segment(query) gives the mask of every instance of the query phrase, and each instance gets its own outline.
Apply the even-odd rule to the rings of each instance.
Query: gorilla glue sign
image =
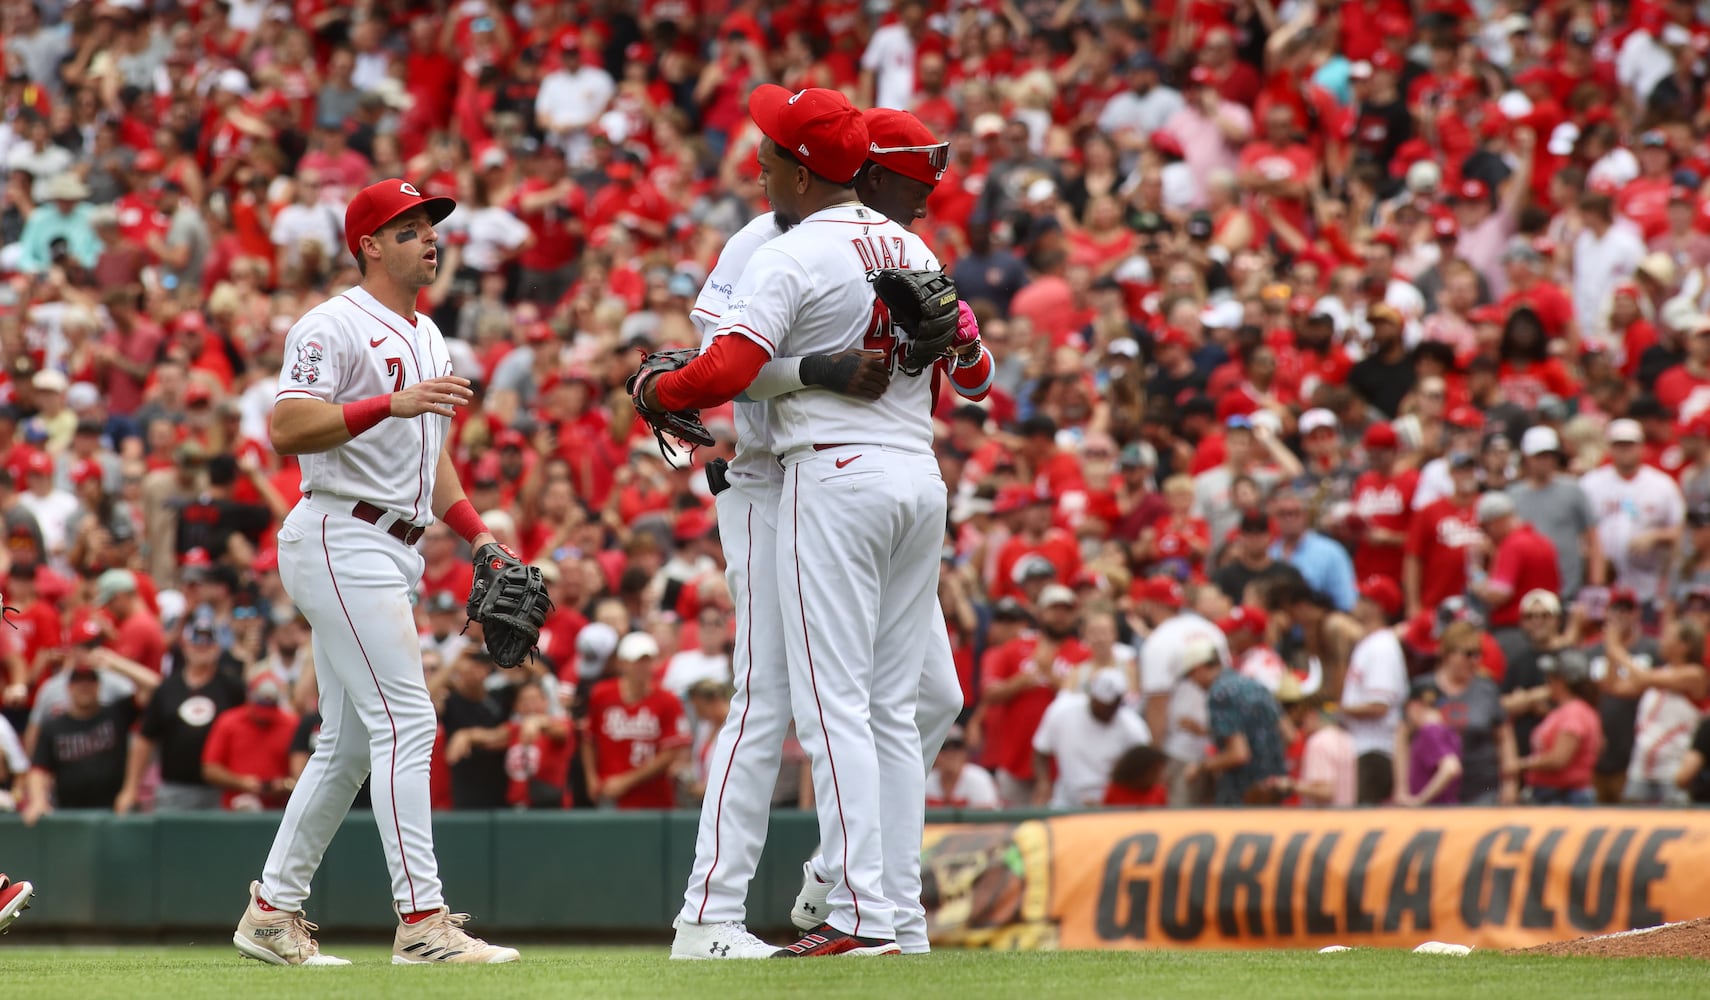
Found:
[[[1682,811],[1567,809],[1301,811],[1297,810],[1143,811],[1081,815],[1011,824],[930,827],[923,858],[933,940],[946,945],[1009,948],[1320,947],[1327,944],[1409,947],[1433,939],[1489,948],[1520,947],[1700,917],[1710,892],[1710,817]]]

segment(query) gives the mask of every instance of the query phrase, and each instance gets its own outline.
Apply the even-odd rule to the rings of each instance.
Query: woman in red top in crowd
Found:
[[[531,681],[518,688],[513,717],[507,725],[511,740],[504,761],[508,780],[507,801],[512,806],[542,809],[570,808],[571,802],[568,786],[569,769],[575,753],[576,742],[568,717],[549,715],[546,694],[538,681]]]
[[[1194,480],[1187,475],[1175,475],[1165,481],[1162,491],[1171,512],[1143,532],[1134,549],[1135,560],[1183,580],[1201,579],[1204,573],[1204,562],[1210,544],[1210,529],[1207,520],[1190,514],[1194,499]]]
[[[1499,382],[1503,392],[1512,402],[1526,409],[1534,409],[1540,397],[1547,394],[1566,399],[1578,396],[1580,388],[1559,357],[1551,355],[1547,336],[1538,315],[1528,306],[1520,306],[1511,312],[1504,327],[1500,350]]]
[[[1111,195],[1103,194],[1090,197],[1087,202],[1084,227],[1072,231],[1069,237],[1070,263],[1088,267],[1094,278],[1105,276],[1134,254],[1138,240],[1136,233],[1124,223],[1119,202]]]

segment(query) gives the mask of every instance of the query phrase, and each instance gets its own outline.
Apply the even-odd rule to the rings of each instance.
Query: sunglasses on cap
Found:
[[[891,147],[881,147],[876,144],[870,144],[869,153],[881,155],[907,153],[918,153],[926,155],[931,169],[941,172],[947,168],[949,159],[949,142],[943,142],[931,145]]]

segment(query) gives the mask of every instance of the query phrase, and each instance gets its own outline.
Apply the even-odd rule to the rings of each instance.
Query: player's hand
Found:
[[[883,352],[857,349],[851,349],[836,354],[804,357],[800,367],[800,374],[805,384],[825,388],[837,393],[870,402],[878,400],[887,390],[891,375],[891,365]]]
[[[470,380],[457,376],[443,376],[424,380],[392,394],[390,412],[393,417],[412,418],[428,413],[444,416],[453,416],[456,407],[469,404],[473,399]]]

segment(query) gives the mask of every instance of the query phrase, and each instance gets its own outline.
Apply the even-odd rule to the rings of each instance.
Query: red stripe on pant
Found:
[[[752,587],[752,521],[753,505],[749,504],[747,518],[748,534],[746,590],[748,633],[748,662],[745,674],[745,704],[739,723],[738,733],[730,752],[726,768],[721,780],[715,813],[715,852],[713,860],[703,884],[703,900],[697,915],[697,922],[704,922],[704,913],[710,889],[710,881],[719,863],[722,847],[722,806],[731,768],[745,732],[746,722],[752,702],[752,673],[753,659],[752,636],[753,610]]]
[[[407,856],[402,839],[401,826],[397,812],[395,782],[398,742],[396,725],[380,684],[340,592],[333,570],[326,538],[327,515],[323,515],[322,534],[323,549],[331,583],[353,637],[363,657],[391,726],[393,751],[391,755],[389,782],[395,830],[398,838],[400,860],[410,892],[412,912],[417,910],[412,879],[408,871]]]
[[[802,591],[799,552],[799,465],[792,470],[792,525],[795,544],[793,548],[799,607],[810,674],[810,680],[825,742],[826,754],[834,786],[834,794],[843,836],[843,860],[844,882],[849,888],[855,914],[855,924],[850,933],[859,937],[860,925],[859,899],[848,879],[848,838],[829,731],[825,724],[822,705],[817,687],[817,679],[813,669],[813,661],[805,614],[805,598]]]

